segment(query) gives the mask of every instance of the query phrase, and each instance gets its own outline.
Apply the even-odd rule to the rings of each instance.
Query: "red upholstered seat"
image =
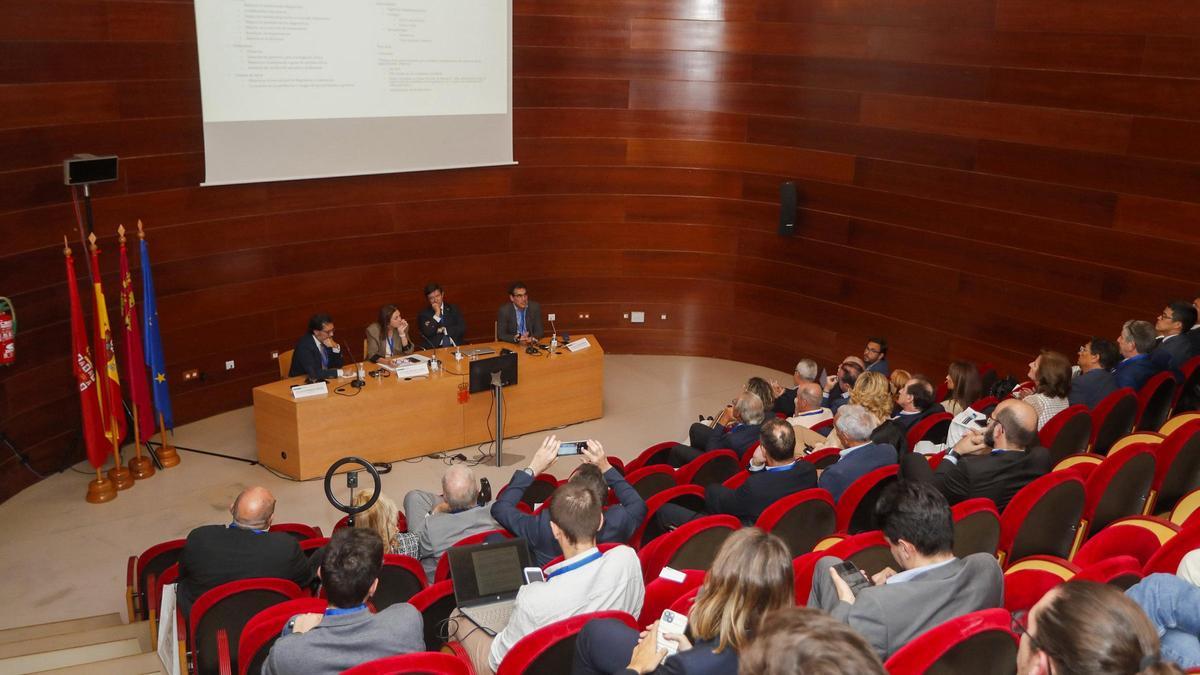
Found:
[[[453,584],[452,580],[439,581],[425,588],[410,598],[408,602],[421,613],[424,627],[424,641],[427,649],[435,649],[441,646],[443,641],[441,637],[440,626],[450,615],[456,606]]]
[[[383,658],[358,665],[345,671],[341,675],[397,675],[413,673],[432,675],[476,675],[471,664],[460,656],[437,652],[420,652]]]
[[[1192,527],[1183,530],[1164,544],[1147,562],[1142,571],[1144,576],[1155,573],[1176,573],[1180,562],[1184,555],[1200,547],[1200,527]]]
[[[678,614],[687,615],[689,614],[697,599],[701,588],[698,586],[685,593],[675,600],[668,608]]]
[[[804,461],[811,463],[819,470],[823,470],[836,463],[839,459],[841,449],[836,447],[829,447],[816,450],[804,456]]]
[[[1090,452],[1098,454],[1107,454],[1110,448],[1115,441],[1132,430],[1138,414],[1138,401],[1136,391],[1127,387],[1115,391],[1100,402],[1092,412],[1093,423]]]
[[[147,581],[149,575],[160,576],[164,570],[177,562],[185,543],[185,539],[175,539],[151,546],[139,555],[129,557],[127,565],[126,583],[127,587],[127,602],[130,613],[130,620],[149,619],[149,608],[148,595],[150,591]]]
[[[1102,560],[1085,567],[1072,578],[1076,580],[1084,580],[1110,584],[1125,590],[1139,581],[1143,576],[1141,570],[1143,566],[1135,557],[1126,555],[1119,555]]]
[[[885,663],[885,668],[890,675],[922,675],[926,673],[970,673],[974,675],[1000,675],[1013,673],[1018,643],[1017,636],[1011,632],[1011,615],[1005,609],[988,609],[965,615],[943,623],[918,636],[893,654]]]
[[[955,504],[951,509],[954,522],[954,554],[960,558],[981,551],[995,556],[1000,536],[1000,516],[993,502],[987,498],[973,498]]]
[[[300,542],[301,551],[310,558],[316,550],[326,546],[331,539],[327,537],[316,537]]]
[[[736,517],[729,515],[714,515],[698,518],[662,535],[642,548],[638,553],[642,566],[644,583],[659,576],[663,567],[668,566],[678,569],[709,569],[720,547],[728,536],[741,527],[741,523]]]
[[[283,627],[290,617],[300,614],[325,612],[327,604],[325,600],[316,598],[297,598],[267,607],[250,618],[242,629],[237,651],[237,672],[241,675],[261,673],[262,665],[275,641],[279,638]]]
[[[218,674],[220,667],[217,651],[217,630],[223,628],[228,634],[230,655],[239,653],[239,642],[242,630],[246,623],[262,610],[285,601],[301,598],[304,592],[291,580],[272,578],[256,578],[229,582],[209,590],[197,598],[191,609],[188,626],[188,642],[194,657],[195,671],[198,675]],[[237,670],[238,664],[233,662],[233,667]]]
[[[464,538],[455,543],[454,546],[464,546],[482,543],[488,538],[495,535],[499,535],[508,538],[512,538],[512,534],[503,529],[495,529],[474,534]],[[448,556],[444,551],[438,561],[435,571],[435,582],[445,580],[450,578],[450,572]]]
[[[742,470],[725,480],[722,485],[730,489],[735,490],[743,485],[751,473],[747,470]]]
[[[726,449],[707,451],[681,468],[674,474],[677,485],[695,484],[703,487],[715,483],[720,483],[741,471],[743,466],[738,455],[734,451]]]
[[[1125,555],[1135,558],[1142,566],[1162,547],[1159,538],[1149,529],[1127,525],[1111,524],[1090,538],[1076,551],[1070,560],[1080,567],[1086,567],[1110,558]]]
[[[1058,471],[1042,476],[1021,489],[1012,499],[1001,516],[1001,533],[998,549],[1002,565],[1032,555],[1050,555],[1066,558],[1070,553],[1084,508],[1085,496],[1084,482],[1070,471]]]
[[[650,446],[640,453],[637,457],[626,464],[625,467],[627,475],[644,467],[653,465],[665,461],[667,451],[677,443],[671,441],[665,441]]]
[[[630,486],[641,496],[643,500],[647,500],[654,495],[676,486],[675,475],[675,469],[669,465],[659,464],[651,466],[646,466],[629,472],[625,477]]]
[[[1135,430],[1157,430],[1166,420],[1170,414],[1179,382],[1173,372],[1165,371],[1152,376],[1142,387],[1138,393],[1138,409]]]
[[[1039,433],[1040,444],[1049,450],[1052,466],[1068,455],[1086,452],[1090,443],[1092,426],[1091,411],[1084,405],[1078,404],[1069,407],[1053,416],[1042,428]]]
[[[817,423],[810,427],[812,431],[826,435],[832,430],[835,420],[832,418]]]
[[[704,489],[696,485],[679,485],[656,494],[646,500],[647,513],[642,523],[630,539],[630,545],[636,548],[642,548],[663,533],[656,520],[657,513],[665,504],[673,503],[700,513],[705,507],[705,498]]]
[[[298,542],[317,537],[323,536],[320,528],[300,523],[280,523],[270,525],[271,532],[280,532],[288,534],[296,538]]]
[[[427,577],[421,564],[418,560],[407,555],[385,554],[383,564],[380,571],[378,588],[370,600],[374,611],[381,611],[394,604],[406,602],[415,594],[428,587]]]
[[[1190,526],[1195,523],[1200,522],[1197,517],[1200,517],[1200,487],[1183,496],[1176,504],[1171,512],[1169,520],[1174,523],[1182,527]]]
[[[554,476],[544,472],[535,476],[530,485],[525,489],[519,502],[526,504],[532,509],[541,504],[545,504],[561,482]],[[507,483],[495,497],[499,497],[508,487]]]
[[[642,610],[637,620],[638,626],[646,626],[659,618],[663,610],[670,608],[673,603],[688,592],[698,588],[703,582],[707,572],[703,570],[679,570],[686,578],[681,582],[666,578],[661,575],[650,580],[646,584]]]
[[[860,477],[845,490],[837,502],[837,531],[853,534],[874,528],[874,506],[884,488],[897,479],[899,465],[893,464],[872,471]]]
[[[1200,419],[1185,424],[1170,434],[1155,450],[1157,463],[1153,488],[1156,497],[1148,512],[1160,513],[1172,510],[1181,498],[1188,493],[1200,487]]]
[[[508,651],[499,665],[496,675],[561,675],[571,671],[575,648],[575,639],[584,626],[590,621],[608,619],[619,620],[635,630],[639,628],[633,617],[622,611],[604,611],[577,616],[545,626],[523,637]]]
[[[1080,530],[1080,543],[1092,532],[1098,532],[1118,518],[1142,514],[1149,496],[1155,473],[1155,457],[1152,446],[1145,444],[1134,444],[1117,453],[1107,456],[1088,476],[1085,483],[1085,503]]]
[[[836,557],[853,562],[857,566],[869,575],[873,575],[888,567],[900,572],[901,567],[892,555],[890,547],[880,530],[872,530],[847,537],[824,550],[822,554]]]
[[[740,467],[749,467],[750,462],[756,450],[760,447],[761,443],[759,441],[755,441],[747,450],[743,452],[740,458]]]
[[[1004,608],[1011,612],[1028,611],[1047,592],[1053,587],[1070,579],[1080,571],[1079,567],[1067,560],[1051,556],[1030,556],[1014,563],[1004,572]]]
[[[989,408],[994,408],[1000,401],[996,396],[989,396],[976,400],[970,407],[978,412],[987,412]]]
[[[945,443],[946,438],[953,415],[944,412],[926,416],[914,425],[908,432],[906,436],[906,443],[907,451],[911,452],[918,442],[925,440],[935,443]]]
[[[1180,385],[1176,390],[1174,399],[1172,403],[1173,415],[1196,409],[1200,404],[1200,355],[1196,355],[1185,362],[1181,368],[1182,379]]]
[[[793,557],[806,553],[820,540],[836,531],[836,514],[834,502],[829,492],[820,488],[814,488],[801,491],[778,500],[761,513],[755,524],[759,528],[777,535],[788,545]]]

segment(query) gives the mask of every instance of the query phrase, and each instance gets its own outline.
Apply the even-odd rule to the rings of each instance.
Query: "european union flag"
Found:
[[[158,318],[155,292],[152,277],[147,242],[143,238],[140,242],[141,268],[143,284],[143,333],[145,352],[145,361],[150,373],[154,407],[162,415],[164,427],[173,429],[173,416],[167,383],[165,363],[161,338],[158,327]]]

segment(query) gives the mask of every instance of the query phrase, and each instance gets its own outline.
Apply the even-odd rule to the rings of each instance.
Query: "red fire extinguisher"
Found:
[[[0,295],[0,365],[9,366],[15,362],[15,344],[14,340],[16,329],[16,321],[15,310],[11,300]]]

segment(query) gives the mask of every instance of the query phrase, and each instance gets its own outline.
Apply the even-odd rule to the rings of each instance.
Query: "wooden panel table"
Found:
[[[472,394],[466,403],[459,403],[459,392],[467,389],[470,360],[454,361],[451,347],[435,350],[443,364],[442,372],[411,380],[367,377],[366,386],[356,392],[346,379],[330,381],[330,394],[294,400],[290,387],[303,382],[303,378],[290,378],[254,388],[253,394],[258,456],[260,463],[298,480],[320,477],[334,461],[351,454],[373,462],[394,461],[485,442],[494,436],[494,412],[491,392]],[[573,353],[561,347],[557,353],[533,356],[510,344],[499,342],[463,346],[464,350],[489,346],[497,352],[480,359],[496,356],[501,348],[513,348],[518,354],[518,384],[504,388],[505,438],[597,418],[603,415],[603,351],[593,335],[585,335],[592,347]],[[368,373],[378,367],[367,363]],[[334,393],[335,388],[348,395]]]

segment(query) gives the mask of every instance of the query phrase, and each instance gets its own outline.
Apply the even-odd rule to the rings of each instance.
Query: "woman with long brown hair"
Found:
[[[738,651],[746,647],[766,612],[794,605],[794,580],[790,552],[782,540],[757,528],[743,528],[730,536],[721,547],[689,613],[687,633],[692,637],[670,634],[663,637],[678,644],[678,652],[664,664],[665,651],[657,649],[658,620],[640,634],[617,621],[592,621],[579,635],[573,672],[577,675],[620,672],[626,669],[641,673],[737,672]]]

